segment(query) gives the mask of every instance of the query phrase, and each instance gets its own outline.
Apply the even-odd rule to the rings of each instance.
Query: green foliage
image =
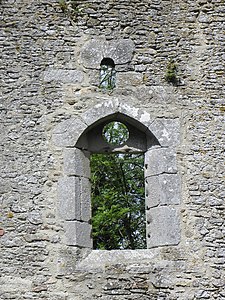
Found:
[[[113,121],[105,125],[103,129],[102,135],[106,142],[112,145],[121,145],[125,142],[126,142],[129,137],[129,132],[126,126],[122,123]]]
[[[112,154],[108,155],[98,154],[91,155],[92,185],[92,218],[94,249],[140,249],[145,248],[145,204],[144,193],[143,154]]]
[[[75,0],[58,0],[59,4],[62,11],[64,13],[73,21],[75,21],[76,20],[78,16],[81,11],[80,5],[79,1]]]
[[[66,1],[64,0],[59,0],[59,3],[60,7],[64,13],[65,13],[68,8],[68,5]]]
[[[178,85],[179,81],[179,79],[177,77],[177,67],[173,60],[169,61],[169,62],[167,66],[167,69],[165,77],[165,79],[168,83],[172,83],[174,85]]]

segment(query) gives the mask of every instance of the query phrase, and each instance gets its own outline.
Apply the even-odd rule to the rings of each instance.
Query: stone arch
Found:
[[[98,104],[77,117],[73,117],[58,124],[53,132],[53,141],[55,145],[63,148],[63,174],[58,183],[59,212],[65,223],[66,244],[70,246],[92,248],[91,229],[90,221],[91,217],[90,174],[90,166],[89,157],[91,152],[105,152],[101,146],[97,149],[92,148],[93,144],[89,139],[95,133],[99,134],[102,124],[111,120],[119,120],[127,123],[134,132],[134,137],[131,144],[128,144],[126,149],[110,149],[110,151],[140,151],[145,153],[145,194],[147,226],[146,228],[147,236],[147,248],[151,248],[160,246],[177,245],[180,241],[179,209],[180,199],[180,179],[178,173],[176,161],[176,147],[179,142],[179,123],[177,119],[163,119],[153,118],[150,114],[139,109],[130,106],[124,102],[114,99]],[[135,150],[134,149],[135,139],[137,139]]]

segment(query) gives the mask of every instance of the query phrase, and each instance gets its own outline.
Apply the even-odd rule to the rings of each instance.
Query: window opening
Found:
[[[145,209],[144,174],[144,154],[91,154],[91,174],[92,189],[91,193],[92,203],[92,226],[93,248],[105,250],[120,249],[146,249],[146,230]]]
[[[116,74],[114,61],[110,58],[105,58],[101,61],[100,72],[100,88],[108,90],[112,90],[115,86],[115,84]]]
[[[122,123],[120,122],[114,121],[105,125],[102,132],[103,139],[108,143],[112,145],[121,145],[125,143],[128,140],[129,136],[129,131],[126,126]]]

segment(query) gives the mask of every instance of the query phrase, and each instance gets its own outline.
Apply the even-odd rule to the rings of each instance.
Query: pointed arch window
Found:
[[[162,120],[153,122],[147,127],[141,121],[146,121],[146,117],[150,120],[148,113],[139,111],[130,107],[126,104],[119,104],[109,101],[101,104],[82,114],[82,119],[76,117],[64,121],[57,125],[53,133],[53,140],[55,145],[63,148],[63,173],[58,182],[58,190],[59,212],[64,221],[65,235],[65,242],[67,246],[75,246],[81,248],[93,248],[93,243],[91,235],[92,227],[90,223],[91,219],[91,196],[90,173],[90,155],[95,154],[131,153],[129,154],[144,153],[145,208],[146,224],[146,245],[148,249],[161,246],[178,245],[181,238],[179,213],[180,201],[180,178],[176,164],[176,146],[179,142],[179,127],[177,121],[173,119]],[[115,146],[105,131],[106,126],[111,122],[119,122],[125,125],[128,131],[124,140],[117,139]],[[117,130],[119,125],[115,125]]]
[[[112,90],[114,87],[115,89],[116,76],[115,65],[114,61],[110,58],[103,58],[101,62],[100,69],[100,88],[104,90]]]

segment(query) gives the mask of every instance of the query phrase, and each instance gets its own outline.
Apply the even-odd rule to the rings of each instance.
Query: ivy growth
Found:
[[[170,60],[167,66],[167,70],[165,76],[165,80],[169,83],[171,83],[176,86],[179,84],[179,80],[177,76],[177,67],[174,61],[172,60]]]

